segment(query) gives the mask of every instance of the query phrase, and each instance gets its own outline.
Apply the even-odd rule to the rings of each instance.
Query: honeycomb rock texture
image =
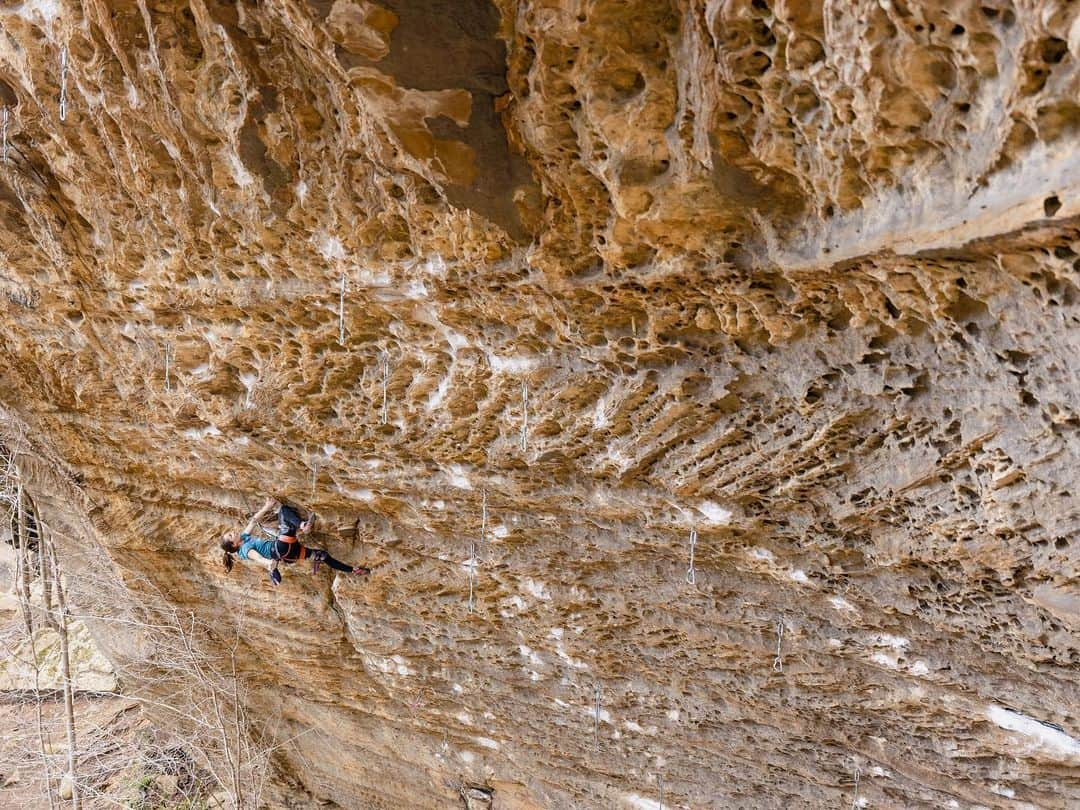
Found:
[[[1066,0],[139,0],[5,0],[0,5],[0,80],[4,154],[0,166],[0,394],[6,443],[19,431],[32,492],[49,526],[67,526],[66,553],[104,556],[131,582],[225,629],[243,614],[240,663],[252,713],[294,738],[275,758],[296,807],[391,808],[1011,808],[1080,808],[1080,4]],[[374,570],[368,579],[290,567],[276,591],[255,566],[224,573],[215,539],[250,515],[269,492],[319,512],[313,544]]]

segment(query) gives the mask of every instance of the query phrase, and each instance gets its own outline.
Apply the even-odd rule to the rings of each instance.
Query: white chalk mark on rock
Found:
[[[991,705],[986,708],[986,717],[996,725],[1006,730],[1020,733],[1026,740],[1013,738],[1018,745],[1017,755],[1025,755],[1040,754],[1061,760],[1080,762],[1080,741],[1066,733],[1057,727],[1007,708]]]

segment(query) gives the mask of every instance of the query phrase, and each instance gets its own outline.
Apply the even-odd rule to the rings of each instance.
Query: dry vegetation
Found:
[[[34,678],[25,689],[4,693],[0,724],[5,730],[0,762],[0,802],[12,801],[23,807],[125,808],[254,808],[263,805],[271,756],[277,746],[245,715],[243,687],[237,675],[235,653],[243,618],[229,626],[230,637],[224,639],[191,615],[184,616],[144,582],[142,589],[125,585],[104,556],[81,560],[77,576],[65,570],[49,526],[41,519],[22,486],[16,459],[29,445],[10,450],[0,446],[2,525],[11,529],[7,539],[16,550],[14,586],[19,606],[18,616],[0,629],[0,648],[6,658],[23,657]],[[69,625],[76,621],[136,639],[135,653],[114,662],[119,688],[117,692],[74,695],[79,684],[68,647]],[[50,631],[59,636],[60,689],[51,688],[37,674],[48,669],[50,645],[42,641]]]

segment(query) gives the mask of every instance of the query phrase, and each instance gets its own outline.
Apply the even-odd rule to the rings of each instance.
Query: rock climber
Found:
[[[281,503],[272,497],[268,497],[260,510],[253,515],[242,532],[228,531],[221,537],[220,546],[224,552],[223,563],[228,573],[234,565],[233,554],[242,560],[255,563],[265,568],[273,584],[277,586],[283,580],[278,567],[279,562],[293,563],[308,558],[312,561],[312,573],[317,573],[321,564],[325,563],[333,569],[342,572],[368,576],[370,569],[363,566],[351,566],[336,559],[324,550],[310,548],[300,543],[297,537],[309,534],[315,522],[316,516],[313,512],[305,521],[295,508]],[[262,524],[263,519],[276,509],[278,519],[278,529],[276,538],[254,536],[256,528],[269,532]]]

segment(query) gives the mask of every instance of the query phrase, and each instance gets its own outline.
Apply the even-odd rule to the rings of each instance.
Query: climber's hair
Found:
[[[235,533],[230,531],[225,533],[222,537],[219,544],[224,552],[222,560],[226,573],[231,572],[234,564],[233,553],[238,550],[236,542],[234,539]]]

